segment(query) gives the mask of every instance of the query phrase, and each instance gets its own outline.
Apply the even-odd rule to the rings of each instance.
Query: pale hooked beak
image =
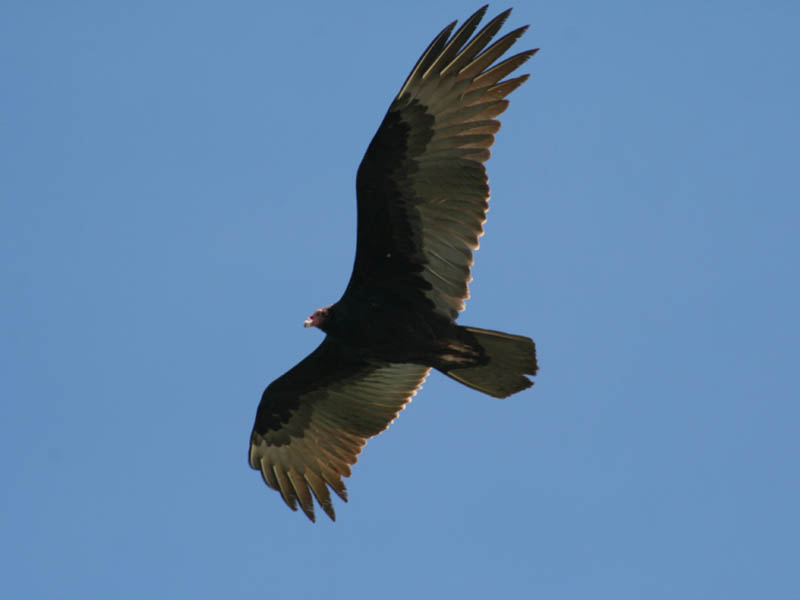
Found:
[[[304,322],[304,327],[307,328],[313,326],[313,319],[312,317],[308,317]]]

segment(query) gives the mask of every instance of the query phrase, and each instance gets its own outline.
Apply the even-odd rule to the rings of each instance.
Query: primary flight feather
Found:
[[[453,33],[455,21],[436,36],[408,76],[369,146],[357,173],[358,229],[355,261],[349,283],[339,302],[316,311],[304,323],[328,334],[318,348],[292,369],[271,383],[262,394],[250,440],[249,463],[294,511],[298,506],[314,521],[314,498],[332,520],[335,514],[329,489],[347,501],[344,482],[367,439],[384,430],[421,386],[431,367],[478,391],[501,398],[530,387],[538,368],[533,340],[522,336],[458,325],[454,322],[469,295],[470,270],[488,208],[489,190],[484,164],[500,124],[496,119],[508,106],[507,96],[527,79],[527,75],[504,79],[535,53],[533,49],[499,60],[528,27],[517,28],[490,45],[511,11],[501,13],[473,35],[486,11],[485,5]]]

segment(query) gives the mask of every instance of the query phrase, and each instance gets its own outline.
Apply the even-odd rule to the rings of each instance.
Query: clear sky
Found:
[[[789,598],[798,593],[800,285],[797,38],[800,4],[792,1],[610,2],[518,2],[505,29],[532,24],[516,49],[543,48],[523,69],[533,77],[513,95],[488,166],[492,189],[491,209],[462,323],[530,335],[536,340],[542,369],[534,388],[502,401],[485,397],[435,373],[389,431],[369,442],[348,483],[350,503],[337,502],[337,523],[292,513],[245,462],[251,424],[263,387],[316,347],[323,334],[301,326],[313,309],[338,299],[348,279],[355,245],[354,179],[357,166],[390,101],[429,40],[449,21],[468,17],[480,2],[7,2],[0,23],[0,415],[0,584],[3,598],[537,598],[562,599]]]

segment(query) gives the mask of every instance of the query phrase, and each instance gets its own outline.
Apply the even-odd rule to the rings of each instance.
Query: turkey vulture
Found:
[[[432,368],[480,392],[502,398],[534,385],[526,376],[538,373],[534,342],[528,337],[458,325],[454,322],[469,295],[470,268],[488,208],[489,188],[484,164],[501,123],[494,119],[508,107],[507,96],[527,79],[527,75],[504,79],[537,51],[529,50],[497,62],[528,27],[520,27],[488,45],[511,11],[502,12],[473,36],[487,9],[484,5],[451,35],[455,21],[435,37],[406,79],[367,150],[357,173],[357,249],[351,278],[341,300],[312,314],[304,323],[328,334],[316,350],[266,388],[261,398],[250,440],[249,463],[294,511],[299,506],[311,521],[315,521],[313,496],[332,521],[335,515],[328,486],[344,501],[348,500],[342,477],[348,477],[367,438],[384,431],[420,387]]]

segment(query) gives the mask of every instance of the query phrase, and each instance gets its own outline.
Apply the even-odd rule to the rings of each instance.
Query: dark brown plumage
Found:
[[[328,334],[320,346],[299,364],[265,388],[257,413],[250,443],[249,463],[294,511],[298,506],[314,521],[314,496],[331,519],[336,519],[328,487],[346,501],[346,490],[341,477],[347,477],[366,439],[384,430],[420,387],[432,367],[460,382],[495,397],[504,397],[533,385],[526,375],[537,374],[534,342],[526,337],[458,325],[454,322],[469,295],[470,268],[488,207],[489,191],[484,164],[500,124],[494,119],[509,106],[505,97],[525,81],[528,75],[502,80],[535,53],[533,49],[497,62],[527,28],[518,28],[489,45],[511,11],[504,11],[473,36],[486,10],[485,5],[452,34],[454,22],[435,38],[407,78],[367,150],[357,174],[358,222],[356,255],[351,280],[338,303],[314,313],[305,324],[318,327]]]

